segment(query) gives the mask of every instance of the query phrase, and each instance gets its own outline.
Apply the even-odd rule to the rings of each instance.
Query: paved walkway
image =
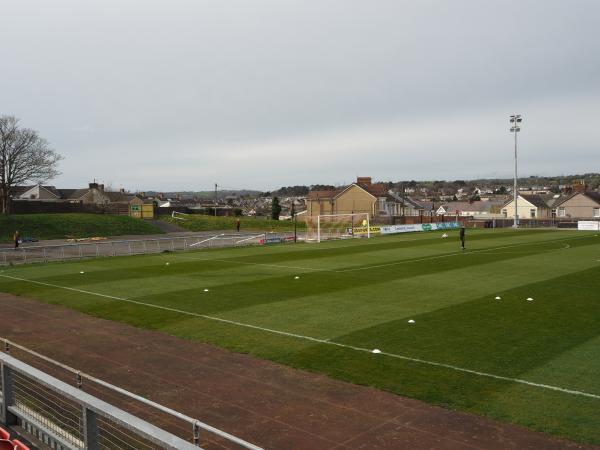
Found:
[[[92,375],[156,401],[269,449],[566,449],[589,448],[474,415],[450,411],[372,388],[347,383],[203,344],[92,317],[60,307],[0,293],[0,335]],[[160,425],[189,439],[189,428],[161,419]],[[210,449],[231,448],[222,441],[204,435],[202,445]],[[142,416],[149,417],[143,407],[136,411]],[[115,399],[118,406],[126,406]]]

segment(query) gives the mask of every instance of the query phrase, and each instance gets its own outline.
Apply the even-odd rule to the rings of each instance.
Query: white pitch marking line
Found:
[[[568,239],[578,239],[585,238],[585,236],[576,237],[556,240],[543,241],[539,242],[514,244],[505,246],[496,247],[492,247],[488,249],[482,249],[468,252],[468,253],[459,252],[448,254],[427,257],[418,259],[398,261],[379,265],[366,266],[335,271],[332,272],[340,273],[379,268],[403,264],[431,260],[467,254],[467,255],[472,254],[488,252],[494,252],[492,251],[529,245],[540,245],[555,242],[561,242]],[[528,256],[525,253],[524,256]]]
[[[73,288],[69,287],[61,286],[43,282],[21,278],[2,274],[0,276],[6,278],[38,284],[51,287],[59,288],[76,292],[84,293],[117,300],[129,301],[128,299],[109,295],[90,291]]]
[[[273,264],[242,261],[238,261],[234,259],[221,259],[195,258],[191,256],[181,255],[173,256],[176,257],[198,261],[210,261],[248,265],[264,266],[269,267],[285,269],[304,270],[319,272],[324,272],[341,273],[385,267],[396,265],[405,264],[443,258],[458,256],[464,254],[461,252],[447,254],[437,255],[417,259],[397,261],[380,265],[364,266],[354,268],[338,270],[282,265]],[[487,252],[491,253],[495,250],[518,247],[525,245],[536,245],[549,243],[558,241],[559,243],[565,239],[555,240],[545,241],[523,244],[523,243],[472,251],[467,254]],[[577,236],[579,237],[567,238],[568,239],[580,239],[586,236]]]
[[[126,302],[139,305],[206,319],[285,336],[292,337],[313,342],[354,350],[359,352],[372,353],[372,349],[335,342],[327,339],[323,339],[272,329],[235,321],[172,308],[104,294],[32,280],[1,274],[1,277],[63,289],[84,293]],[[600,400],[600,395],[596,394],[544,384],[521,379],[508,377],[464,368],[458,366],[415,358],[381,351],[381,354],[389,357],[436,367],[441,367],[464,373],[521,384],[554,391]]]

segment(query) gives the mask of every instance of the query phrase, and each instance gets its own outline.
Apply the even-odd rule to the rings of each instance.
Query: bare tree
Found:
[[[18,119],[12,116],[0,116],[0,212],[5,213],[10,213],[10,199],[15,187],[20,184],[28,182],[42,183],[57,176],[57,163],[62,159],[61,155],[50,149],[47,141],[38,135],[35,130],[20,127]]]

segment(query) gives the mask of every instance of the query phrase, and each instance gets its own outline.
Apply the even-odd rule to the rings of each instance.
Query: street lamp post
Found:
[[[514,175],[514,185],[513,189],[514,201],[514,220],[513,227],[517,228],[519,224],[518,217],[518,201],[517,170],[517,133],[521,130],[520,126],[522,119],[520,114],[515,114],[510,116],[510,121],[511,125],[510,132],[514,133],[514,164],[515,168]]]

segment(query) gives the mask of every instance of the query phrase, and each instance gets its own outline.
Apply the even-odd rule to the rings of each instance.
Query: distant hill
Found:
[[[453,191],[462,188],[468,191],[477,188],[483,188],[496,190],[502,187],[510,187],[513,183],[513,178],[478,178],[480,179],[434,180],[410,180],[388,181],[374,179],[374,182],[383,183],[390,189],[400,190],[404,188],[411,188],[416,189],[425,188],[432,191],[445,190]],[[582,174],[547,176],[538,176],[520,177],[518,182],[521,188],[547,188],[556,191],[565,186],[584,181],[588,189],[595,190],[600,189],[600,173],[593,172]],[[265,192],[250,189],[234,190],[218,190],[217,195],[220,200],[230,196],[241,197],[276,196],[282,197],[289,196],[306,196],[310,190],[317,190],[334,189],[333,185],[321,184],[309,185],[284,186],[276,190]],[[173,192],[161,192],[169,198],[180,196],[184,198],[214,199],[215,191],[177,191]],[[159,191],[146,191],[147,195],[154,196],[158,195]]]
[[[215,190],[211,191],[169,191],[171,192],[148,191],[144,192],[149,196],[156,196],[160,193],[169,198],[177,197],[179,195],[184,198],[192,198],[196,197],[199,198],[214,199],[215,195]],[[217,190],[217,198],[222,199],[230,196],[243,197],[248,197],[246,196],[255,197],[257,196],[262,192],[257,190],[244,189],[240,190]]]

